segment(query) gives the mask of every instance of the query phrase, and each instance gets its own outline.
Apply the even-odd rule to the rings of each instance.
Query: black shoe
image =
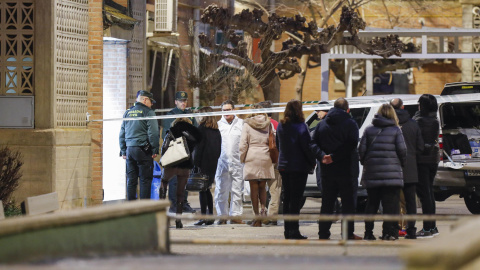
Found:
[[[186,213],[196,213],[196,210],[193,209],[187,201],[186,200],[183,204],[183,212]]]
[[[193,224],[196,226],[200,226],[204,224],[206,224],[207,221],[202,219],[203,220],[200,220]]]
[[[426,230],[422,228],[422,230],[421,230],[416,233],[416,237],[419,238],[433,238],[433,234],[432,234],[431,230]]]
[[[383,234],[385,235],[381,235],[383,236],[379,238],[382,240],[389,241],[393,241],[398,240],[398,235],[397,237],[387,234]]]
[[[213,225],[215,221],[216,220],[205,220],[205,225],[209,226],[207,225]]]
[[[405,236],[405,239],[417,239],[416,235],[415,234],[411,235],[413,234],[408,234],[408,232]]]
[[[431,232],[433,236],[435,236],[439,235],[439,231],[438,231],[437,227],[434,228],[429,231]]]
[[[364,237],[363,239],[366,240],[376,240],[376,238],[373,234],[373,232],[369,231],[371,232],[365,232]]]
[[[308,238],[307,236],[303,235],[298,231],[293,231],[295,232],[291,232],[288,239],[304,240]]]
[[[177,230],[178,229],[179,229],[183,228],[183,224],[182,224],[181,220],[176,220],[175,222]]]

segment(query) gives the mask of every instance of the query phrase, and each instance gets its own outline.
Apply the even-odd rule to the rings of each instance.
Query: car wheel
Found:
[[[480,196],[472,192],[473,193],[468,193],[464,198],[464,200],[468,210],[473,214],[480,214]]]

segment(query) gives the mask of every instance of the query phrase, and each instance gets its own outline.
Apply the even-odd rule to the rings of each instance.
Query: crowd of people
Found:
[[[300,213],[307,177],[316,170],[318,184],[322,191],[322,202],[320,214],[333,214],[337,197],[342,198],[341,210],[343,214],[356,214],[356,196],[359,180],[359,161],[363,166],[361,185],[366,188],[368,196],[365,214],[377,214],[381,202],[384,214],[400,215],[401,204],[406,210],[406,214],[417,214],[416,195],[421,199],[423,214],[435,214],[435,202],[432,189],[439,159],[439,149],[438,144],[439,124],[436,117],[438,106],[434,96],[425,93],[418,101],[419,109],[412,119],[405,109],[401,99],[395,98],[388,104],[381,105],[372,122],[359,137],[359,128],[349,113],[349,102],[343,98],[337,99],[329,111],[316,111],[318,124],[311,131],[307,125],[300,100],[292,100],[287,103],[282,119],[278,122],[265,113],[253,113],[242,119],[234,114],[235,104],[230,100],[224,101],[221,106],[222,112],[233,112],[218,119],[214,116],[197,117],[199,125],[194,118],[180,117],[163,122],[161,155],[165,153],[171,140],[183,137],[191,155],[188,160],[163,168],[159,197],[163,199],[169,198],[172,203],[170,211],[179,214],[192,211],[188,204],[185,186],[191,170],[200,171],[208,176],[208,189],[199,193],[201,213],[213,217],[195,222],[196,226],[215,224],[214,207],[218,216],[231,216],[230,220],[219,219],[216,224],[245,224],[242,219],[244,194],[249,192],[254,215],[264,217],[277,214],[281,195],[283,190],[283,214],[296,216]],[[136,189],[140,178],[140,199],[148,198],[153,175],[153,160],[159,153],[159,128],[156,120],[123,121],[120,136],[121,155],[127,162],[127,200],[136,200]],[[125,112],[124,118],[140,117],[154,115],[151,107],[155,102],[152,94],[146,91],[138,91],[136,104]],[[408,221],[404,238],[431,237],[439,233],[434,221],[424,221],[422,229],[417,232],[414,221]],[[355,235],[353,221],[348,223],[347,238],[353,240],[377,240],[373,233],[374,222],[365,221],[365,232],[363,237]],[[382,230],[381,240],[397,240],[402,230],[398,222],[384,221]],[[307,239],[299,232],[299,221],[284,221],[284,239]],[[167,114],[187,114],[192,112],[186,108],[188,96],[186,92],[180,91],[175,94],[176,108]],[[331,221],[319,221],[319,239],[330,239]],[[246,222],[252,226],[261,228],[262,224],[278,225],[277,221],[263,218]],[[271,155],[272,137],[279,152],[278,158]],[[253,106],[252,109],[271,107],[271,102],[262,102]],[[212,107],[204,107],[198,112],[213,112]],[[176,228],[183,228],[182,220],[176,219]],[[267,187],[271,195],[271,201],[267,208]],[[215,192],[213,196],[210,190],[215,182]]]

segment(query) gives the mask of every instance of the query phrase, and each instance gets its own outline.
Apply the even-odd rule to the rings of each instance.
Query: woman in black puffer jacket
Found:
[[[360,142],[359,149],[359,156],[363,169],[362,183],[367,188],[368,198],[367,205],[365,211],[366,214],[376,214],[378,210],[380,202],[382,202],[384,214],[399,214],[399,203],[400,191],[403,186],[403,173],[402,169],[406,161],[406,147],[401,129],[398,124],[398,119],[394,110],[390,104],[383,104],[379,109],[372,122],[372,125],[366,128]],[[382,240],[394,240],[398,239],[398,222],[383,222]],[[365,223],[365,240],[375,240],[373,233],[374,223],[370,221]]]
[[[184,198],[185,188],[189,175],[190,171],[193,167],[193,160],[192,156],[190,159],[175,165],[165,167],[163,172],[159,194],[160,199],[165,199],[169,180],[176,176],[177,176],[177,188],[176,192],[177,200],[177,209],[176,214],[182,214]],[[162,157],[168,148],[170,140],[166,138],[171,134],[175,139],[184,136],[188,146],[189,152],[192,153],[196,145],[202,140],[202,136],[198,129],[194,126],[192,124],[191,120],[187,118],[177,118],[172,124],[169,130],[162,147]],[[182,220],[176,219],[176,228],[183,228]]]
[[[439,122],[437,118],[437,114],[438,106],[436,98],[432,95],[428,94],[424,94],[418,99],[419,109],[413,118],[418,124],[420,128],[424,142],[424,150],[422,154],[417,157],[418,182],[417,185],[417,194],[421,202],[423,214],[436,214],[436,209],[433,188],[433,183],[438,167],[438,163],[440,159],[438,142],[439,130]],[[424,221],[422,230],[418,231],[416,236],[420,238],[430,238],[439,233],[435,221]]]

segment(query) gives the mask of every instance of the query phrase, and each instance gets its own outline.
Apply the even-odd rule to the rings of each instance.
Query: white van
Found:
[[[474,83],[456,83],[446,84],[440,96],[436,96],[439,107],[438,117],[441,125],[439,143],[443,153],[434,183],[435,200],[442,201],[453,195],[457,194],[464,198],[468,210],[474,214],[480,214],[480,82]],[[350,106],[350,112],[360,129],[359,133],[361,137],[365,128],[371,124],[374,115],[382,104],[389,103],[392,98],[402,98],[406,110],[413,116],[418,109],[417,101],[421,95],[387,95],[385,96],[374,96],[347,98]],[[304,197],[321,197],[321,193],[317,186],[316,174],[308,176]],[[359,187],[357,195],[357,212],[363,212],[367,194],[365,189]],[[310,120],[316,115],[313,111],[307,118],[307,123],[312,130],[319,122]],[[333,107],[333,101],[324,107],[327,109]],[[359,183],[362,170],[360,166]]]

